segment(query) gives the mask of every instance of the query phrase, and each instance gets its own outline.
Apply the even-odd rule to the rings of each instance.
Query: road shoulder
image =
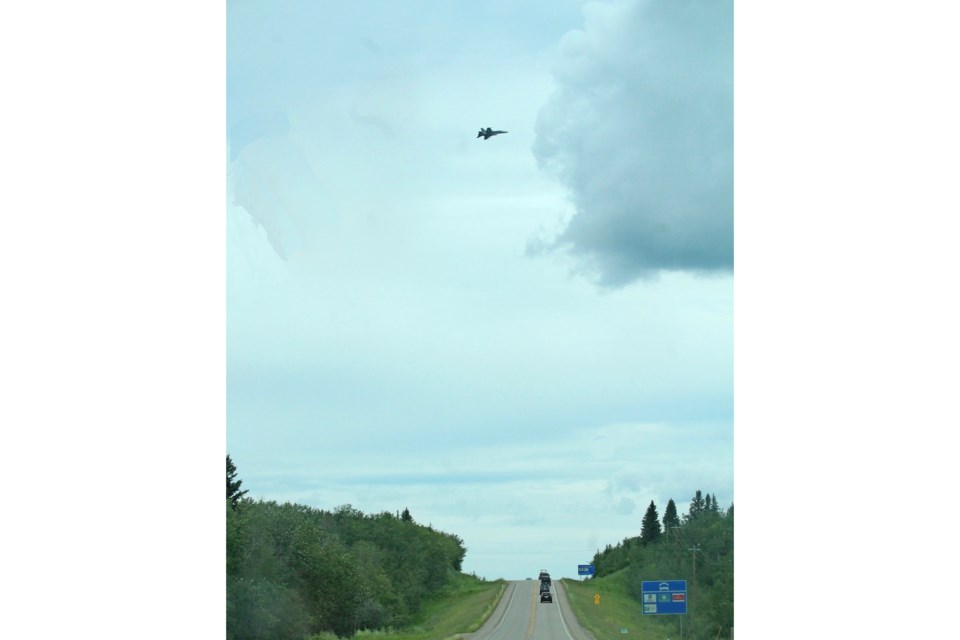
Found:
[[[557,603],[560,608],[560,612],[570,634],[574,640],[596,640],[591,633],[581,626],[570,606],[565,589],[563,585],[563,580],[556,580],[554,583]]]

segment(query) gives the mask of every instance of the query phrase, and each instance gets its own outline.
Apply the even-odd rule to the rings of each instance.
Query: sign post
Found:
[[[591,576],[595,574],[595,569],[593,564],[579,564],[578,567],[578,576]]]

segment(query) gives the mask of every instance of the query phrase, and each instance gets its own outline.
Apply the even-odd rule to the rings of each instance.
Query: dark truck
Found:
[[[550,583],[544,581],[540,581],[540,603],[547,602],[553,603],[552,594],[550,590]]]

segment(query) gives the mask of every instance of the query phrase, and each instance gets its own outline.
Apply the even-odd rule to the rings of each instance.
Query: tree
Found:
[[[668,502],[662,520],[664,533],[668,533],[673,528],[679,527],[681,523],[677,511],[676,505],[672,497]]]
[[[239,490],[242,483],[242,480],[236,480],[237,470],[228,453],[226,458],[227,484],[227,491],[226,495],[227,499],[231,501],[231,506],[235,509],[238,502],[247,492],[246,490],[242,491]]]
[[[409,511],[408,508],[405,508],[401,516],[401,520],[405,522],[413,522],[413,520],[412,516]]]
[[[652,499],[643,518],[640,539],[641,544],[645,544],[656,541],[660,536],[662,532],[657,509]]]
[[[691,501],[688,514],[687,519],[691,519],[696,518],[699,514],[703,513],[706,507],[706,502],[702,494],[701,490],[697,489],[694,497]]]

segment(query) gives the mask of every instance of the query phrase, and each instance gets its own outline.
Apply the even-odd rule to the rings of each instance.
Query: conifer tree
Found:
[[[657,510],[653,500],[651,502],[643,518],[640,539],[641,544],[646,544],[654,541],[658,539],[662,532]]]
[[[242,480],[235,480],[237,474],[237,470],[228,453],[226,459],[226,477],[227,481],[226,492],[226,496],[231,502],[232,508],[236,508],[237,503],[247,492],[246,490],[242,491],[239,490],[242,483]]]
[[[689,510],[687,518],[692,519],[704,512],[706,503],[701,491],[698,489],[695,494],[695,495],[690,504]]]
[[[664,533],[668,533],[673,528],[679,527],[681,523],[679,518],[674,500],[671,498],[668,502],[662,520]]]
[[[401,516],[401,520],[405,522],[412,522],[413,520],[412,516],[409,511],[408,508],[405,508]]]

